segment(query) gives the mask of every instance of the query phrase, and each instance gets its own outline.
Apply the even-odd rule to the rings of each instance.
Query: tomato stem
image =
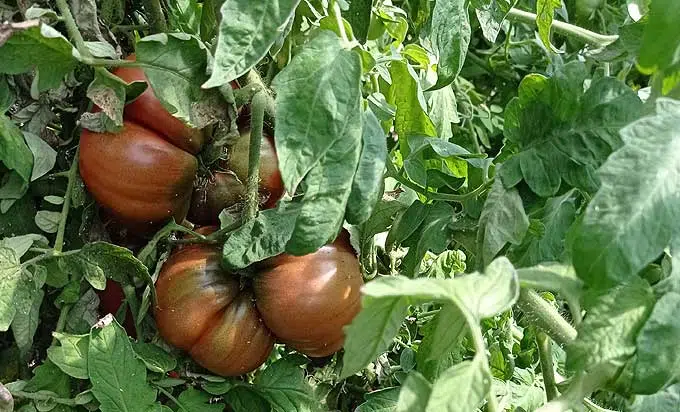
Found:
[[[69,34],[74,41],[78,51],[84,58],[93,58],[87,47],[74,18],[66,1],[67,0],[56,0],[57,6],[63,18]]]
[[[143,5],[149,19],[150,26],[152,33],[161,33],[167,31],[167,25],[160,1],[161,0],[144,0]]]
[[[63,204],[55,242],[54,249],[57,253],[61,253],[63,248],[64,239],[66,224],[70,208],[71,196],[75,184],[76,176],[78,169],[79,151],[77,150],[68,173],[68,182]]]
[[[538,330],[536,337],[536,341],[538,348],[541,368],[547,400],[550,401],[558,397],[558,392],[556,386],[552,354],[551,339],[543,332]]]
[[[526,314],[530,321],[544,331],[556,342],[560,345],[565,345],[574,340],[577,336],[577,332],[557,311],[552,305],[545,300],[534,290],[521,288],[517,306]]]
[[[64,330],[68,315],[72,306],[71,304],[64,304],[61,308],[59,317],[54,332],[60,333]],[[54,346],[57,342],[57,339],[54,335],[50,346]]]
[[[247,191],[243,219],[243,224],[257,216],[259,200],[259,169],[261,145],[263,137],[263,132],[264,116],[266,101],[266,92],[261,91],[255,94],[252,103],[251,128],[248,169],[248,176],[246,186]]]

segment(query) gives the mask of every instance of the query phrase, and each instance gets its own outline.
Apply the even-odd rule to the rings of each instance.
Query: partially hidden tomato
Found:
[[[103,316],[109,313],[115,315],[124,301],[125,301],[125,296],[122,288],[120,284],[110,279],[107,279],[106,286],[104,290],[96,292],[100,300],[99,311],[100,316]],[[128,307],[123,325],[128,335],[136,339],[136,327],[135,329],[132,313]]]
[[[312,357],[321,357],[336,353],[344,343],[343,327],[351,322],[360,309],[360,289],[363,283],[358,261],[352,250],[342,237],[309,255],[299,256],[282,255],[261,264],[252,282],[242,282],[240,278],[220,268],[220,249],[207,245],[191,245],[175,250],[164,264],[156,284],[157,300],[153,313],[161,336],[169,343],[188,352],[197,363],[214,373],[225,376],[236,376],[255,370],[267,359],[276,340]]]

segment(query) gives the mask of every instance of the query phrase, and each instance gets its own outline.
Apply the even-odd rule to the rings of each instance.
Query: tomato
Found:
[[[273,208],[284,192],[282,179],[278,164],[278,159],[275,148],[273,138],[265,133],[261,144],[259,173],[260,181],[260,190],[267,199],[263,207],[266,208]],[[234,172],[245,183],[248,175],[250,136],[250,130],[245,130],[240,133],[240,138],[232,147],[226,167]]]
[[[83,129],[80,140],[80,174],[89,191],[97,202],[125,225],[137,228],[141,231],[147,231],[173,216],[178,222],[183,221],[188,211],[194,180],[198,166],[197,158],[173,145],[154,132],[130,121],[125,121],[123,129],[120,133],[97,133]]]
[[[96,292],[100,300],[99,311],[101,317],[102,317],[110,313],[115,316],[121,305],[125,301],[125,296],[122,288],[120,284],[110,279],[107,279],[106,286],[104,290]],[[126,312],[126,316],[123,325],[128,335],[136,339],[136,331],[132,314],[129,307]]]
[[[188,217],[192,223],[203,225],[210,225],[219,223],[219,214],[223,209],[234,205],[243,200],[245,193],[245,185],[233,172],[227,171],[218,171],[201,181],[195,186]]]
[[[196,362],[214,373],[226,376],[235,376],[255,370],[267,359],[276,340],[312,357],[321,357],[336,353],[344,343],[343,327],[350,323],[360,309],[360,288],[363,284],[358,260],[344,238],[340,237],[334,242],[309,255],[297,257],[284,254],[258,265],[252,283],[243,281],[236,275],[225,272],[220,266],[221,251],[213,246],[196,244],[176,249],[165,263],[156,282],[157,299],[154,314],[160,335],[169,343],[188,352]]]
[[[180,120],[167,111],[155,95],[151,87],[147,86],[146,90],[137,98],[125,106],[124,115],[125,119],[133,121],[154,131],[163,136],[174,145],[192,154],[197,154],[201,149],[205,140],[201,130],[189,128]],[[142,68],[138,67],[118,67],[111,72],[128,83],[136,81],[142,81],[148,84],[148,80]],[[129,55],[126,60],[135,61],[135,55]]]

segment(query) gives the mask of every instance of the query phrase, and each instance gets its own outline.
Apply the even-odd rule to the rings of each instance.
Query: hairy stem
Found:
[[[577,331],[558,313],[556,309],[541,297],[538,293],[533,290],[524,288],[520,290],[519,298],[517,305],[530,319],[534,324],[544,331],[556,342],[562,346],[574,340],[577,335]]]
[[[552,24],[552,28],[555,32],[574,38],[578,39],[586,43],[602,47],[606,46],[614,42],[618,39],[618,35],[604,35],[564,22],[555,20]],[[532,25],[536,25],[536,21],[537,15],[533,13],[528,12],[514,8],[511,8],[507,16],[508,20],[520,22]]]
[[[61,253],[63,248],[64,239],[66,224],[70,208],[71,196],[74,186],[78,169],[79,151],[77,151],[70,168],[68,172],[68,182],[63,204],[54,247],[55,253]]]
[[[266,99],[265,92],[258,92],[254,97],[252,103],[251,126],[248,172],[248,176],[246,186],[247,191],[246,196],[243,223],[252,219],[257,215],[259,200],[259,170],[261,143],[263,138],[263,128]]]
[[[553,363],[551,343],[550,339],[544,332],[538,331],[536,338],[537,344],[539,351],[539,356],[546,394],[548,402],[555,399],[558,395],[555,379],[554,367]]]
[[[143,2],[144,8],[147,14],[149,21],[150,28],[153,33],[162,33],[167,31],[167,26],[164,14],[162,8],[160,0],[144,0]]]
[[[475,357],[484,357],[483,361],[485,372],[488,376],[490,382],[493,382],[492,377],[488,362],[486,358],[486,345],[479,326],[475,327],[468,323],[470,332],[475,350]],[[487,394],[487,412],[499,412],[500,410],[495,394],[493,392],[493,385],[490,384],[488,393]],[[467,322],[470,322],[469,318]]]
[[[349,43],[349,39],[346,32],[343,19],[342,20],[341,10],[338,2],[336,0],[333,5],[333,9],[334,13],[338,26],[339,31],[341,37],[345,43]]]
[[[76,22],[71,12],[66,0],[56,0],[57,6],[62,16],[67,28],[69,35],[74,41],[77,49],[81,56],[88,58],[92,57],[77,26]]]

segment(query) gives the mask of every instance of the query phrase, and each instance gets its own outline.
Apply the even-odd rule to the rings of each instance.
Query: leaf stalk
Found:
[[[556,342],[560,345],[565,345],[574,340],[577,336],[577,331],[558,313],[556,309],[545,300],[535,291],[531,289],[526,289],[522,288],[520,292],[519,300],[517,301],[517,305],[530,319],[534,324],[544,331]]]

